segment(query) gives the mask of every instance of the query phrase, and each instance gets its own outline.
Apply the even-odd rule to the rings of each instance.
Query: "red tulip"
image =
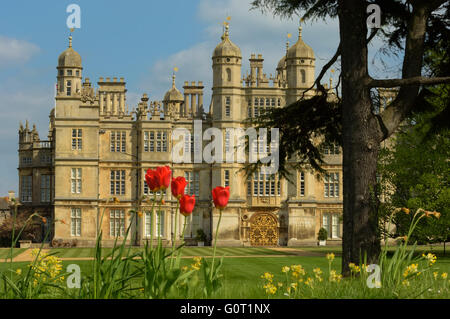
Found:
[[[157,167],[156,172],[159,178],[159,181],[160,189],[164,190],[168,188],[170,186],[171,178],[171,171],[169,166],[165,166],[161,167]]]
[[[183,177],[176,177],[175,179],[173,178],[172,177],[171,188],[172,195],[178,199],[179,199],[184,195],[184,191],[187,184],[186,179]]]
[[[180,199],[180,213],[184,216],[189,216],[192,212],[194,208],[195,204],[195,195],[190,196],[188,195],[183,195]]]
[[[230,195],[229,188],[229,186],[225,187],[218,186],[212,190],[212,195],[214,204],[216,208],[222,209],[226,207],[228,203]]]
[[[149,168],[146,173],[145,178],[147,184],[149,188],[152,192],[155,192],[159,190],[160,188],[160,183],[158,175],[156,170],[153,170]]]

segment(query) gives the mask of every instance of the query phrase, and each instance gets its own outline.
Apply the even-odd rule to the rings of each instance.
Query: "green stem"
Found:
[[[160,190],[161,194],[159,204],[157,213],[158,217],[157,232],[158,230],[158,246],[161,246],[162,242],[161,233],[161,223],[162,225],[161,218],[161,207],[163,199],[163,195],[164,191],[162,190]]]
[[[183,246],[185,242],[184,239],[185,232],[186,228],[187,220],[187,216],[185,216],[185,219],[182,232],[181,237],[182,242],[182,246]],[[179,249],[178,253],[178,257],[179,257],[181,253],[181,249]]]
[[[171,262],[171,270],[173,266],[173,257],[175,248],[175,244],[177,237],[177,219],[179,207],[179,201],[177,201],[177,206],[175,214],[174,223],[174,233],[172,237],[173,242],[172,245]]]
[[[213,252],[212,267],[211,265],[210,279],[212,279],[212,276],[214,268],[215,257],[216,253],[217,239],[218,235],[219,227],[221,221],[222,213],[222,209],[220,209],[219,212],[219,219],[216,228],[214,244]]]
[[[151,218],[151,225],[150,229],[151,243],[151,250],[153,250],[153,245],[154,221],[154,208],[156,200],[156,192],[154,192],[153,203],[152,201]]]
[[[12,229],[12,237],[10,255],[10,269],[14,269],[12,268],[13,254],[13,248],[16,242],[15,237],[14,239],[15,233],[15,227],[17,212],[17,203],[14,208],[13,224]],[[10,279],[12,280],[12,272],[10,275]]]
[[[182,233],[181,239],[183,244],[185,243],[184,237],[187,223],[187,216],[185,216],[185,220]]]

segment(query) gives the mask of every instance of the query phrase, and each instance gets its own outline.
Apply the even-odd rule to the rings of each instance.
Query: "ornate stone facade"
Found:
[[[132,209],[143,212],[143,217],[131,226],[130,243],[138,245],[149,239],[152,228],[157,233],[157,222],[161,226],[160,234],[166,244],[173,239],[176,201],[169,192],[164,195],[161,218],[150,219],[151,204],[145,199],[149,193],[144,181],[146,169],[169,164],[175,176],[185,176],[189,183],[186,192],[197,196],[196,208],[188,223],[186,238],[193,244],[197,229],[203,229],[210,240],[213,236],[219,213],[212,208],[211,189],[219,185],[230,185],[231,195],[228,207],[224,210],[219,235],[219,245],[241,246],[264,245],[292,245],[315,244],[319,227],[328,228],[330,239],[339,242],[342,232],[342,158],[340,149],[332,146],[325,150],[325,168],[330,174],[320,177],[306,166],[303,171],[293,172],[292,183],[274,176],[256,174],[247,181],[239,163],[174,163],[171,152],[175,142],[171,138],[172,130],[183,127],[193,133],[194,120],[201,120],[203,133],[209,127],[219,128],[225,134],[226,128],[246,128],[246,118],[256,116],[267,108],[282,107],[297,100],[314,83],[315,59],[313,50],[303,42],[300,28],[298,42],[288,48],[279,63],[274,76],[263,73],[263,55],[252,54],[250,60],[250,72],[243,76],[241,71],[242,57],[239,47],[231,41],[227,25],[220,44],[213,50],[212,61],[213,82],[211,102],[208,113],[203,101],[203,82],[184,82],[183,94],[177,89],[174,75],[172,86],[161,101],[150,101],[145,93],[136,107],[129,111],[126,102],[126,84],[123,78],[100,78],[95,89],[87,77],[83,83],[81,57],[72,47],[72,41],[58,59],[57,90],[55,108],[51,111],[48,141],[41,141],[35,130],[20,127],[19,159],[20,198],[24,206],[39,208],[51,220],[51,239],[70,242],[76,239],[78,246],[93,246],[98,229],[102,229],[104,245],[111,245],[117,235],[121,237],[132,219],[127,213]],[[192,140],[185,140],[185,149],[192,156],[198,152]],[[179,218],[178,233],[181,233],[183,219]],[[306,95],[310,97],[317,93],[311,89]],[[117,197],[121,202],[113,203],[111,197]]]

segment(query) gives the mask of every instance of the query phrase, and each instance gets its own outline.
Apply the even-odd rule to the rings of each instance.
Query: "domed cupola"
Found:
[[[299,34],[297,42],[288,49],[286,56],[286,72],[287,86],[288,90],[286,103],[290,104],[299,99],[302,95],[301,90],[309,88],[314,84],[315,76],[315,57],[313,49],[304,42],[302,38],[302,28],[300,24],[299,29]]]
[[[218,44],[213,53],[213,58],[218,57],[237,57],[241,58],[242,56],[240,48],[232,42],[229,38],[229,27],[230,26],[226,25],[226,30],[224,34],[221,38],[222,42]]]
[[[82,61],[81,57],[72,47],[72,36],[69,36],[69,47],[65,51],[61,53],[58,59],[58,64],[57,68],[58,72],[57,77],[58,88],[57,95],[59,97],[75,97],[79,98],[81,93],[82,71]]]
[[[61,53],[58,59],[58,67],[70,67],[81,68],[82,66],[82,62],[80,54],[75,51],[72,47],[72,38],[70,35],[69,40],[69,48],[65,50],[65,51]]]
[[[175,74],[173,74],[172,79],[172,87],[168,90],[164,96],[163,102],[164,106],[164,116],[167,118],[172,118],[177,119],[183,115],[182,105],[184,101],[184,97],[182,93],[176,88],[175,83]]]
[[[315,57],[313,49],[304,42],[302,38],[302,28],[300,25],[299,30],[299,35],[298,40],[293,46],[288,49],[287,53],[287,57],[288,59],[295,58],[302,58],[315,59]]]
[[[229,37],[229,25],[226,23],[224,32],[221,38],[222,40],[216,47],[212,55],[213,69],[213,89],[219,87],[241,87],[241,74],[242,56],[240,48],[232,42]]]
[[[164,96],[163,102],[182,102],[184,101],[184,97],[182,93],[176,88],[175,83],[175,75],[173,75],[172,78],[172,85],[171,89],[168,90]]]

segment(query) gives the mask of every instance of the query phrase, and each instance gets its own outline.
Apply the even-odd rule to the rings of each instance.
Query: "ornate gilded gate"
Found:
[[[250,220],[250,241],[252,246],[274,246],[278,245],[278,238],[279,236],[277,219],[275,216],[269,213],[255,213]]]

